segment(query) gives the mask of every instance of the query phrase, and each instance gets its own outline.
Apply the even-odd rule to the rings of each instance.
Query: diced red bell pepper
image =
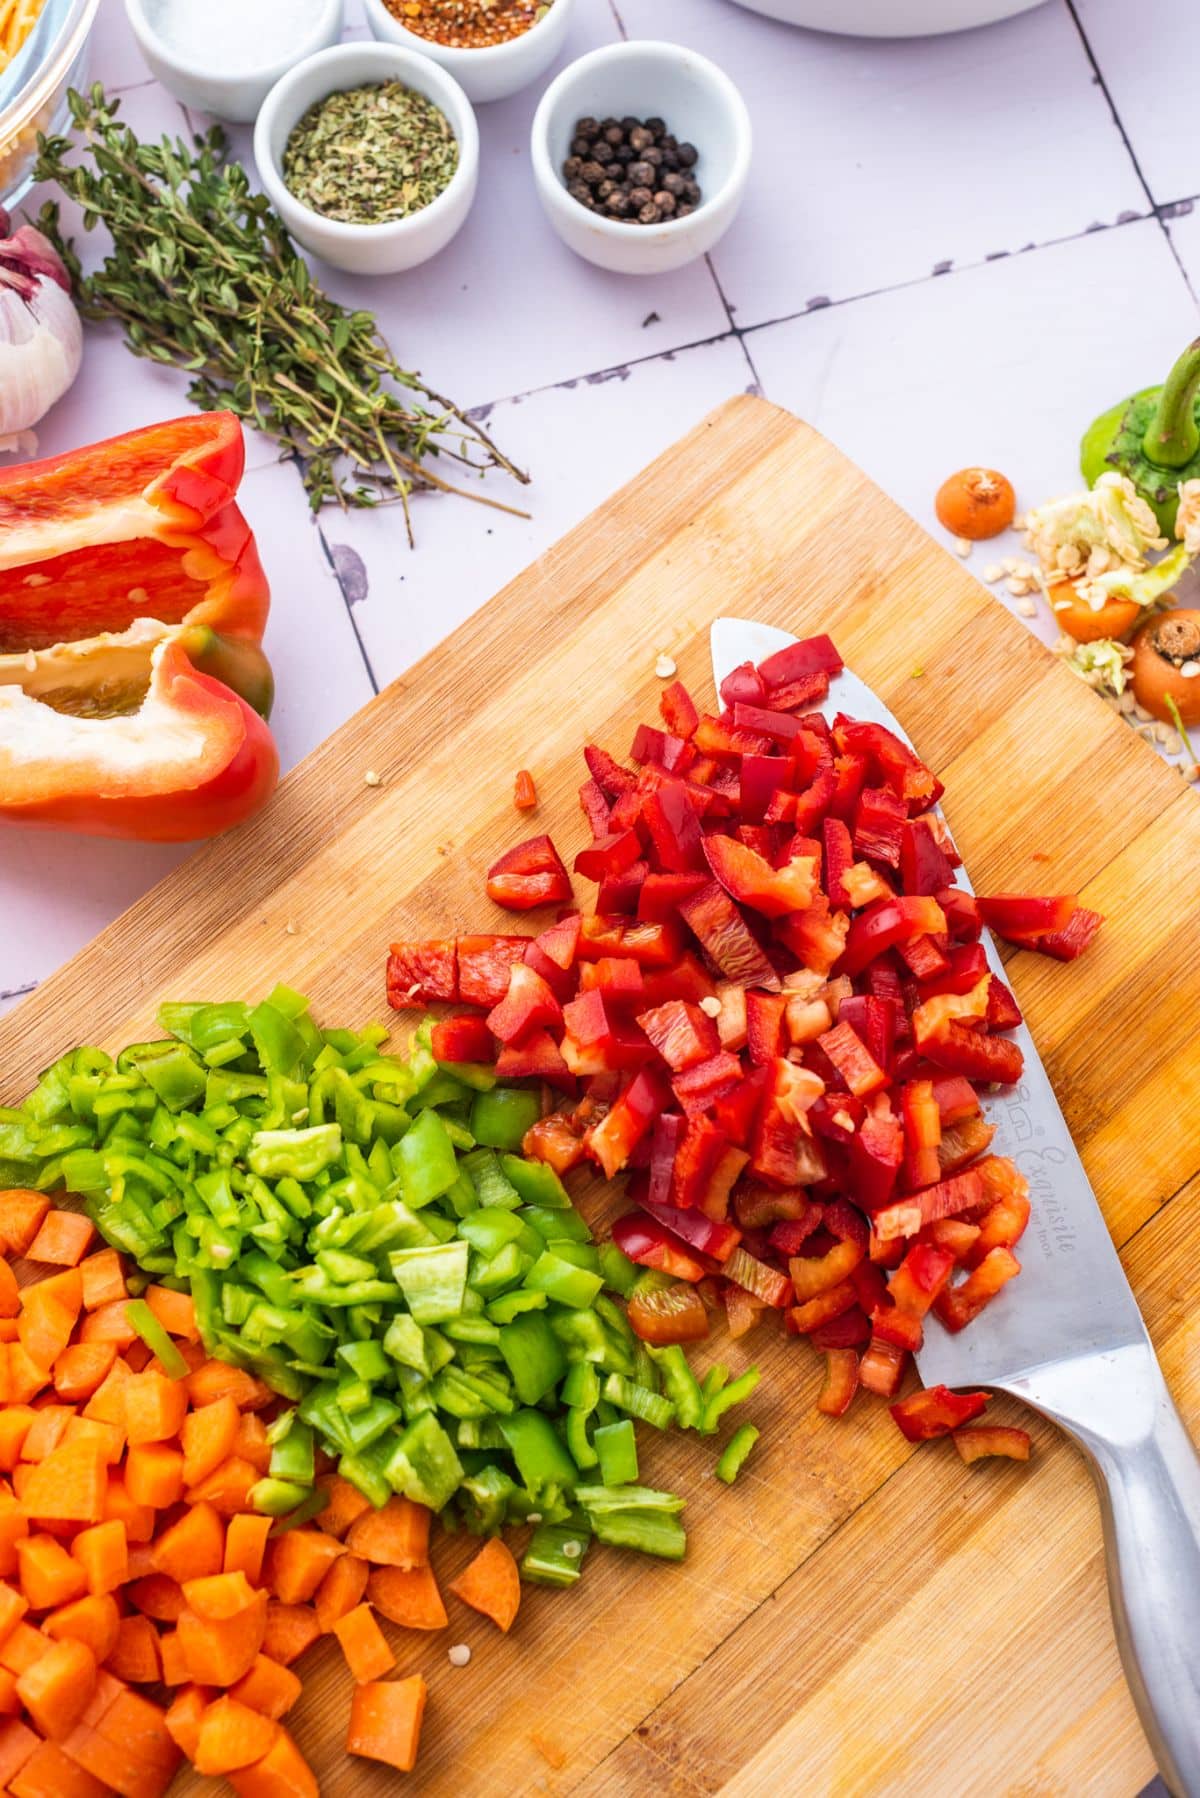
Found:
[[[988,1031],[993,1033],[1013,1029],[1022,1022],[1022,1013],[1010,989],[997,976],[992,975],[989,985],[986,1021]]]
[[[967,1168],[950,1178],[916,1193],[898,1199],[889,1205],[873,1212],[872,1223],[874,1231],[881,1241],[916,1235],[924,1226],[940,1218],[976,1211],[986,1203],[984,1182],[973,1168]]]
[[[851,1025],[839,1016],[838,1024],[817,1039],[818,1044],[840,1074],[851,1094],[862,1098],[887,1084],[887,1073],[875,1061]]]
[[[604,1118],[585,1134],[585,1147],[609,1179],[613,1178],[627,1162],[635,1146],[647,1133],[664,1110],[668,1097],[665,1085],[656,1070],[642,1069],[633,1076]]]
[[[928,1042],[945,1035],[952,1023],[964,1021],[981,1026],[985,1024],[991,974],[987,973],[966,993],[945,992],[923,1000],[913,1008],[910,1019],[915,1045],[923,1053]]]
[[[870,1317],[887,1299],[887,1286],[881,1266],[870,1257],[876,1241],[872,1236],[867,1258],[859,1262],[851,1276],[856,1289],[859,1306]]]
[[[641,1210],[636,1210],[617,1219],[612,1226],[611,1234],[613,1242],[631,1260],[638,1264],[689,1282],[697,1282],[705,1277],[706,1269],[663,1225]]]
[[[977,895],[976,902],[983,921],[997,935],[1021,943],[1064,929],[1079,905],[1076,895],[1041,896],[1001,894],[988,897]]]
[[[881,1306],[876,1308],[871,1315],[872,1339],[889,1343],[909,1352],[917,1353],[923,1345],[924,1333],[922,1319],[901,1309],[887,1301]]]
[[[921,979],[921,1000],[947,993],[962,995],[973,990],[989,969],[986,953],[981,943],[975,941],[962,944],[951,944],[948,953],[948,969],[927,980]]]
[[[818,1098],[809,1112],[809,1120],[816,1134],[843,1147],[850,1145],[866,1114],[863,1101],[848,1093],[827,1091]]]
[[[814,1203],[803,1198],[803,1189],[800,1189],[800,1199],[804,1207],[800,1215],[793,1218],[782,1218],[771,1226],[768,1239],[771,1249],[785,1257],[798,1255],[804,1244],[821,1223],[821,1208]]]
[[[899,1174],[903,1158],[904,1140],[902,1128],[894,1119],[869,1115],[856,1135],[850,1149],[847,1167],[847,1184],[854,1198],[870,1212],[875,1212],[887,1205]]]
[[[956,1265],[955,1258],[948,1250],[919,1241],[909,1249],[899,1267],[894,1271],[888,1284],[888,1296],[899,1310],[919,1319],[924,1317],[948,1281]]]
[[[682,1134],[678,1136],[671,1177],[669,1204],[684,1210],[699,1207],[715,1174],[728,1143],[725,1133],[717,1124],[702,1116],[692,1116],[685,1120]],[[659,1198],[657,1181],[648,1196],[656,1205],[668,1202]]]
[[[719,694],[724,707],[734,707],[740,703],[756,706],[761,704],[767,695],[767,684],[753,662],[747,661],[737,667],[720,683]]]
[[[906,1141],[905,1164],[905,1183],[911,1190],[936,1185],[942,1174],[937,1152],[942,1137],[941,1116],[932,1081],[919,1080],[906,1083],[901,1092],[901,1113]]]
[[[573,1129],[569,1120],[562,1112],[554,1112],[536,1121],[526,1133],[522,1141],[522,1152],[527,1158],[544,1161],[562,1176],[584,1160],[584,1152],[581,1134]]]
[[[677,1170],[677,1155],[688,1127],[687,1121],[680,1113],[664,1112],[655,1119],[651,1136],[648,1171],[647,1196],[656,1203],[663,1204],[672,1202]]]
[[[827,698],[829,690],[829,677],[820,671],[799,676],[770,690],[766,702],[768,706],[784,712],[793,711],[803,714],[807,708],[820,704]]]
[[[759,986],[771,991],[780,990],[780,979],[765,952],[751,933],[744,919],[724,889],[714,879],[679,906],[679,914],[697,938],[712,962],[728,979],[744,986]]]
[[[651,840],[651,850],[660,871],[677,873],[700,870],[705,866],[699,818],[682,781],[666,778],[642,797],[642,816]]]
[[[919,817],[908,821],[902,827],[900,860],[899,864],[903,889],[907,894],[934,895],[952,883],[952,868],[927,818]]]
[[[760,704],[737,702],[733,706],[735,727],[756,732],[786,746],[791,744],[804,732],[804,726],[798,717],[780,711],[767,709]]]
[[[569,970],[574,964],[577,956],[581,925],[580,915],[575,912],[567,912],[535,939],[538,948],[555,966],[564,971]]]
[[[516,1042],[502,1046],[495,1064],[496,1076],[501,1079],[531,1078],[541,1080],[567,1093],[575,1092],[575,1079],[565,1061],[559,1046],[546,1028],[534,1027]]]
[[[815,973],[828,974],[844,953],[851,924],[845,913],[832,910],[824,892],[818,891],[811,906],[805,912],[777,921],[774,931],[778,941],[792,953],[804,967]]]
[[[505,996],[488,1014],[487,1027],[503,1044],[514,1043],[536,1027],[559,1027],[563,1021],[562,1009],[548,983],[523,960],[514,963],[510,970],[508,987]]]
[[[943,1070],[961,1073],[981,1082],[1015,1083],[1023,1072],[1024,1058],[1020,1046],[1008,1038],[983,1035],[956,1021],[946,1024],[944,1032],[926,1041],[921,1048],[927,1059]]]
[[[751,1147],[751,1168],[756,1177],[770,1184],[785,1187],[809,1184],[823,1176],[827,1169],[821,1151],[808,1132],[805,1114],[823,1089],[823,1082],[809,1070],[780,1057],[766,1071],[765,1091],[754,1129]]]
[[[604,957],[598,960],[580,963],[579,972],[579,992],[599,991],[615,1003],[626,1003],[640,1006],[644,999],[645,983],[643,972],[638,962],[628,957]]]
[[[669,1067],[677,1072],[707,1060],[719,1051],[720,1045],[714,1022],[696,1005],[672,999],[662,1005],[638,1014],[637,1022]]]
[[[952,1432],[952,1439],[962,1460],[968,1464],[984,1457],[999,1456],[1022,1461],[1029,1460],[1031,1449],[1030,1433],[1018,1428],[994,1425],[966,1426]]]
[[[582,919],[577,955],[582,960],[598,960],[604,957],[629,957],[640,963],[644,969],[667,969],[677,963],[683,951],[683,936],[676,921],[669,918],[661,922],[628,922],[623,919],[608,919],[593,914]]]
[[[594,744],[587,744],[582,752],[591,776],[603,793],[614,800],[636,788],[637,778],[634,773],[619,763],[611,754]]]
[[[619,874],[641,858],[642,850],[640,838],[634,829],[621,832],[608,834],[577,854],[574,861],[574,871],[595,882],[601,882],[610,876]]]
[[[705,714],[700,720],[693,739],[694,744],[700,754],[721,759],[766,753],[771,747],[771,740],[760,733],[738,729],[733,723],[731,714],[728,721]]]
[[[877,1065],[889,1075],[893,1067],[895,1040],[904,1016],[901,1004],[895,998],[869,993],[843,999],[838,1009],[838,1019],[852,1027]]]
[[[629,1301],[627,1313],[630,1326],[641,1341],[660,1346],[701,1340],[708,1334],[709,1326],[706,1307],[694,1285],[680,1284],[665,1289],[635,1292]]]
[[[894,733],[878,723],[851,720],[840,714],[834,722],[834,737],[842,751],[865,755],[894,793],[906,802],[906,808],[915,813],[931,809],[944,792],[943,785],[936,777]]]
[[[849,1408],[859,1386],[859,1357],[853,1346],[828,1344],[823,1340],[819,1345],[826,1354],[826,1376],[816,1404],[821,1414],[835,1417],[844,1415]],[[817,1335],[836,1329],[839,1319],[812,1332],[812,1339],[817,1346]]]
[[[736,1340],[748,1333],[758,1321],[765,1308],[761,1301],[741,1287],[725,1281],[721,1295],[722,1301],[725,1308],[728,1333],[732,1339]]]
[[[823,822],[836,789],[836,780],[831,767],[821,768],[807,788],[796,796],[796,803],[790,814],[790,821],[794,823],[798,833],[810,835],[816,832]]]
[[[644,922],[660,922],[674,917],[681,903],[708,883],[708,874],[702,871],[664,872],[650,870],[639,888],[637,903],[637,917]]]
[[[919,1442],[947,1434],[982,1413],[989,1400],[989,1394],[982,1392],[963,1394],[953,1393],[942,1384],[915,1393],[890,1407],[891,1413],[902,1433],[912,1442]]]
[[[978,1113],[944,1129],[937,1153],[942,1178],[946,1178],[967,1166],[987,1150],[996,1132],[996,1126],[989,1123]]]
[[[717,985],[694,953],[686,950],[673,965],[665,968],[645,968],[643,1002],[646,1010],[676,998],[696,1004],[715,995]]]
[[[950,971],[951,965],[949,958],[935,938],[927,935],[920,935],[897,943],[896,952],[919,983],[933,982]],[[941,940],[948,943],[948,937]]]
[[[673,1205],[659,1205],[640,1195],[638,1200],[650,1217],[690,1247],[721,1262],[725,1262],[741,1239],[741,1232],[729,1223],[709,1219],[695,1207],[686,1208]]]
[[[854,817],[853,843],[856,854],[895,868],[900,866],[903,828],[907,814],[905,802],[889,788],[865,787],[859,796]]]
[[[685,686],[678,680],[674,680],[661,691],[659,700],[660,712],[670,732],[679,737],[689,741],[693,736],[699,721],[699,713]]]
[[[719,1154],[697,1203],[699,1208],[713,1221],[724,1221],[728,1218],[732,1191],[742,1174],[749,1160],[748,1152],[732,1144],[726,1144]]]
[[[852,977],[862,972],[870,962],[898,943],[923,934],[940,934],[946,927],[945,917],[937,901],[927,896],[898,896],[874,902],[851,923],[841,964],[842,971]]]
[[[596,910],[603,915],[623,914],[630,917],[636,915],[641,888],[649,871],[649,861],[639,859],[619,873],[606,876],[601,882],[597,892]]]
[[[459,996],[457,948],[455,938],[395,942],[391,944],[386,973],[387,1000],[392,1009],[419,1009],[429,1003],[456,1000]]]
[[[833,676],[839,674],[845,665],[829,635],[819,634],[791,644],[768,657],[759,666],[758,671],[769,692],[815,674]]]
[[[609,835],[611,805],[596,780],[590,778],[579,787],[579,803],[595,841]]]
[[[966,1267],[976,1268],[995,1247],[1014,1248],[1028,1224],[1031,1211],[1028,1182],[1012,1161],[1004,1157],[986,1156],[974,1166],[983,1181],[986,1198],[991,1201],[988,1209],[979,1220],[979,1232],[964,1258]]]
[[[839,910],[848,911],[852,909],[852,902],[844,883],[844,878],[853,864],[854,856],[849,828],[842,818],[827,815],[822,824],[824,855],[823,881],[831,906]]]
[[[563,1019],[566,1029],[562,1044],[563,1057],[573,1073],[581,1075],[635,1068],[652,1059],[654,1052],[646,1036],[633,1025],[616,1019],[609,1008],[611,1004],[598,989],[581,993],[563,1008]]]
[[[727,1095],[744,1080],[744,1075],[741,1063],[737,1056],[725,1050],[720,1050],[709,1058],[676,1074],[670,1083],[678,1101],[689,1117],[705,1111]]]
[[[899,1389],[908,1361],[907,1350],[873,1335],[860,1363],[859,1372],[860,1385],[877,1396],[890,1397]]]
[[[703,839],[703,854],[716,879],[731,897],[768,917],[776,918],[807,910],[814,900],[816,890],[817,864],[815,857],[796,854],[782,867],[777,868],[752,848],[732,837],[710,834]]]
[[[854,1270],[863,1259],[865,1252],[864,1244],[853,1241],[838,1241],[821,1256],[801,1255],[789,1258],[789,1272],[796,1299],[803,1303],[850,1280]],[[853,1302],[857,1302],[857,1289],[853,1288]]]
[[[792,1245],[783,1249],[784,1254],[798,1252],[799,1245],[822,1224],[823,1207],[813,1202],[805,1187],[777,1188],[748,1182],[739,1186],[735,1199],[735,1215],[743,1229],[760,1231],[776,1224],[804,1224]]]
[[[1079,906],[1062,930],[1046,933],[1027,946],[1036,948],[1038,952],[1062,961],[1074,960],[1083,953],[1099,930],[1103,922],[1102,914]]]
[[[523,935],[485,934],[457,938],[458,981],[458,998],[466,1002],[490,1008],[499,1003],[507,993],[512,966],[523,959],[526,948],[533,939]]]
[[[740,1085],[714,1104],[713,1119],[731,1142],[740,1147],[747,1147],[751,1141],[771,1071],[764,1068],[752,1068]]]
[[[814,1348],[827,1353],[832,1350],[857,1349],[866,1345],[871,1337],[871,1325],[867,1314],[856,1304],[833,1319],[810,1332],[810,1339]],[[855,1359],[857,1372],[857,1355]]]
[[[739,1243],[725,1262],[723,1272],[727,1278],[751,1293],[770,1309],[782,1309],[793,1297],[791,1281],[778,1270],[757,1259]]]
[[[507,909],[521,911],[532,909],[543,904],[564,902],[571,898],[570,877],[548,834],[541,834],[525,841],[504,852],[488,870],[487,891],[490,898]]]
[[[837,755],[833,759],[834,789],[829,806],[829,815],[834,816],[849,824],[855,815],[859,797],[866,784],[869,768],[866,758],[858,755]]]
[[[487,1021],[476,1014],[463,1014],[434,1023],[431,1038],[431,1047],[435,1060],[446,1063],[490,1063],[495,1057],[495,1047]]]
[[[856,1297],[853,1283],[847,1279],[789,1310],[788,1317],[792,1332],[804,1334],[826,1325],[856,1307]]]
[[[792,765],[788,758],[774,753],[744,754],[741,764],[738,803],[739,815],[747,822],[775,821],[776,815],[773,803],[787,782]],[[787,816],[791,816],[794,809],[794,801],[789,805]]]
[[[945,1328],[953,1333],[961,1332],[1000,1291],[1006,1283],[1020,1272],[1020,1264],[1009,1248],[997,1247],[991,1250],[960,1286],[944,1289],[935,1303],[934,1312]]]
[[[654,763],[660,766],[665,765],[664,759],[667,752],[668,734],[654,727],[640,723],[636,728],[630,751],[631,759],[641,764]],[[673,738],[674,743],[684,746],[683,738]]]
[[[943,1249],[950,1254],[956,1265],[964,1266],[981,1233],[979,1227],[960,1219],[949,1218],[935,1221],[921,1232],[918,1242],[927,1242],[936,1248]]]
[[[964,943],[978,940],[982,930],[983,922],[975,896],[953,885],[942,888],[935,896],[942,908],[952,942]]]
[[[757,1065],[769,1065],[784,1054],[787,1046],[785,1023],[788,1001],[785,994],[769,994],[750,989],[746,994],[747,1020],[747,1049],[751,1062]]]

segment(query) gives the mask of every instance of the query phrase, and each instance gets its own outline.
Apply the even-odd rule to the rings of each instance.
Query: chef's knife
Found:
[[[1200,1461],[1174,1406],[1125,1274],[1029,1031],[1023,1024],[1014,1034],[1026,1058],[1021,1082],[984,1103],[998,1131],[992,1147],[1015,1161],[1030,1183],[1033,1215],[1017,1250],[1023,1271],[962,1334],[952,1335],[931,1319],[917,1362],[924,1383],[956,1387],[990,1387],[1013,1394],[1061,1426],[1085,1453],[1096,1481],[1104,1524],[1110,1597],[1118,1643],[1135,1704],[1164,1778],[1177,1798],[1200,1798]],[[711,646],[716,687],[736,666],[760,660],[797,640],[776,627],[723,617],[712,626]],[[902,727],[870,689],[848,669],[832,680],[827,708],[884,725],[908,742]],[[999,975],[1003,967],[985,931],[989,963]]]

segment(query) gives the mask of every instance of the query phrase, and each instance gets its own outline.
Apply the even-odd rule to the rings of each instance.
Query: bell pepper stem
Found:
[[[1178,357],[1164,384],[1143,441],[1144,452],[1150,461],[1165,468],[1181,468],[1194,458],[1200,449],[1200,431],[1196,423],[1194,402],[1200,381],[1200,337]]]

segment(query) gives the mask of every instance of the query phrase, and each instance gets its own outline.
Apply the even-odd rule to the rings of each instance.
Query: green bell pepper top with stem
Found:
[[[1109,409],[1092,423],[1081,441],[1080,468],[1089,487],[1109,468],[1128,476],[1153,510],[1166,537],[1174,534],[1179,483],[1200,477],[1200,342],[1197,338],[1179,357],[1162,386],[1145,389]]]

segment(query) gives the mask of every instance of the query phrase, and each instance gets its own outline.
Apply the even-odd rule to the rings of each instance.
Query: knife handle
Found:
[[[1097,1485],[1103,1519],[1109,1591],[1118,1646],[1137,1711],[1163,1777],[1175,1798],[1200,1798],[1200,1459],[1173,1403],[1149,1341],[1040,1370],[1010,1388],[1062,1426],[1084,1450]]]

